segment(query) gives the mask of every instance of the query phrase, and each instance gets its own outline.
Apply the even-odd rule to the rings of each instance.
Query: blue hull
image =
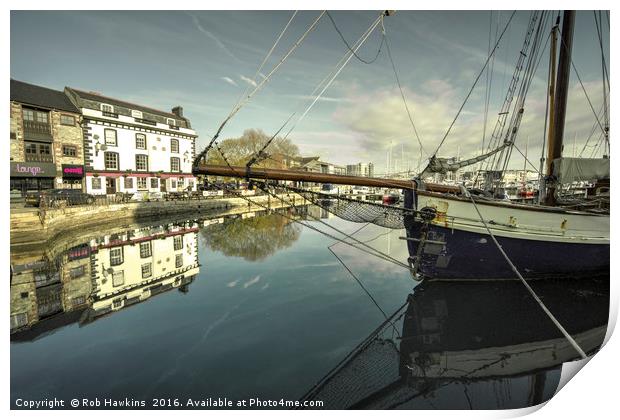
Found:
[[[444,244],[426,244],[421,254],[421,262],[418,270],[424,277],[446,279],[513,279],[517,278],[489,235],[475,233],[430,225],[427,238]],[[496,238],[524,278],[541,278],[553,276],[576,275],[594,273],[609,272],[610,260],[610,249],[608,244],[581,244],[538,241],[498,237]],[[408,238],[420,238],[422,223],[411,216],[405,216],[405,225]],[[418,242],[407,240],[411,264],[415,261],[418,250]]]

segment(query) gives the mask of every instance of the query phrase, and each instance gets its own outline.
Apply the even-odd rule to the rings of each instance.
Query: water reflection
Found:
[[[106,314],[118,311],[131,305],[145,301],[155,295],[175,288],[185,293],[199,271],[197,240],[198,224],[192,221],[141,227],[125,230],[112,229],[108,232],[99,232],[96,237],[81,243],[59,244],[49,243],[37,250],[18,251],[12,252],[11,281],[11,331],[13,340],[31,340],[72,322],[88,323]]]
[[[261,261],[278,251],[289,247],[298,240],[301,232],[301,226],[292,221],[296,219],[307,218],[307,208],[301,212],[290,210],[286,211],[286,218],[277,213],[259,213],[258,218],[255,212],[240,215],[234,218],[228,218],[219,224],[210,224],[202,232],[207,246],[212,250],[221,252],[226,256],[241,257],[247,261]]]
[[[575,350],[545,315],[520,282],[461,282],[435,281],[420,285],[409,298],[394,324],[387,323],[370,336],[315,387],[306,394],[305,399],[318,399],[326,402],[325,408],[369,408],[374,409],[397,408],[488,409],[521,408],[542,403],[552,397],[559,382],[562,363],[580,358]],[[595,279],[540,281],[532,284],[536,292],[586,353],[593,354],[601,346],[606,332],[609,302],[609,279],[604,276]]]

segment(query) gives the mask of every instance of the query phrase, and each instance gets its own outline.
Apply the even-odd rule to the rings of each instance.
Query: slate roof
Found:
[[[79,111],[67,97],[64,92],[11,79],[10,82],[10,100],[33,106],[39,106],[45,108],[71,112],[79,114]]]
[[[185,120],[185,118],[182,118],[172,113],[159,110],[132,103],[109,97],[93,92],[88,92],[73,88],[68,88],[82,99],[101,102],[112,105],[140,111],[151,114],[163,116],[163,117]]]

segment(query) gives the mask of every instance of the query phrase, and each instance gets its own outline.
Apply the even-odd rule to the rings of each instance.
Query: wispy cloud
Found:
[[[220,78],[229,84],[234,86],[238,86],[238,85],[232,78],[224,76]]]
[[[198,30],[209,38],[214,41],[218,48],[223,51],[232,58],[239,62],[243,62],[239,58],[230,51],[218,37],[211,32],[204,28],[197,16],[189,14],[192,19],[192,21],[197,30]]]
[[[260,280],[260,275],[258,275],[256,276],[244,284],[243,287],[244,289],[249,287],[259,282]]]
[[[240,75],[240,79],[245,82],[254,87],[258,86],[257,85],[257,83],[253,80],[252,79],[247,77],[243,75]]]

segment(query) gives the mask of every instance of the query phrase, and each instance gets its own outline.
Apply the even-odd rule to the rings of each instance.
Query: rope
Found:
[[[383,33],[380,45],[379,46],[377,52],[375,56],[372,60],[368,61],[361,58],[352,48],[349,44],[336,24],[330,13],[326,12],[327,15],[336,31],[347,48],[359,61],[365,64],[370,64],[374,63],[377,59],[381,51],[381,49],[385,41],[385,34]]]
[[[221,124],[217,131],[209,143],[201,153],[196,156],[193,163],[194,168],[202,160],[213,145],[227,123],[257,92],[261,90],[271,77],[287,59],[299,46],[308,35],[316,26],[321,18],[325,14],[324,10],[312,23],[304,33],[266,76],[245,99],[237,104]]]
[[[299,11],[294,11],[291,17],[277,38],[275,42],[261,63],[252,79],[254,82],[260,74],[263,67],[275,49],[284,34],[288,28],[298,12]],[[248,93],[251,87],[248,84],[243,94],[239,98],[235,106],[237,106],[241,101]]]
[[[394,73],[395,79],[399,88],[400,93],[410,122],[417,140],[420,147],[420,158],[418,163],[418,167],[420,165],[422,154],[426,154],[422,143],[414,123],[413,118],[409,109],[400,80],[398,74],[395,63],[392,56],[391,51],[389,44],[389,40],[387,40],[386,43],[388,55]]]
[[[505,252],[488,226],[478,208],[474,199],[465,188],[462,188],[462,194],[470,199],[482,223],[498,249],[513,271],[524,285],[528,291],[535,300],[572,346],[579,354],[583,359],[588,358],[586,354],[560,323],[553,315],[536,294],[526,281]]]
[[[513,11],[497,41],[490,54],[487,58],[481,70],[477,76],[474,82],[458,111],[456,115],[448,128],[444,136],[433,154],[434,157],[436,155],[448,136],[452,128],[459,116],[472,93],[477,83],[482,75],[490,60],[495,51],[509,26],[516,12],[517,11]]]

